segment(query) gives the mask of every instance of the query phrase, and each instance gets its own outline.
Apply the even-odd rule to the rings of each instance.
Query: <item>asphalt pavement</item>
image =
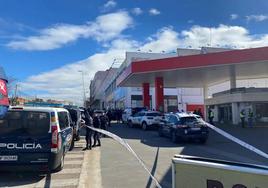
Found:
[[[159,137],[157,131],[152,130],[144,131],[138,128],[130,128],[126,125],[120,124],[116,125],[114,124],[109,130],[127,141],[133,149],[144,162],[150,171],[159,181],[163,188],[169,188],[172,186],[171,165],[171,159],[176,154],[189,155],[219,159],[239,162],[263,165],[268,165],[267,160],[229,140],[211,130],[208,141],[205,145],[196,142],[176,144],[172,143],[169,138]],[[150,188],[156,186],[148,174],[134,157],[122,146],[115,141],[109,138],[102,138],[101,157],[101,168],[102,188],[121,188],[125,187],[132,188]],[[261,148],[264,152],[268,152],[267,143],[263,142],[268,132],[268,128],[258,128],[252,129],[248,128],[242,130],[238,127],[220,127],[223,129],[237,137],[257,147]]]

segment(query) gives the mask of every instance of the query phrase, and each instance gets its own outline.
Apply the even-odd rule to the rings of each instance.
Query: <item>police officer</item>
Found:
[[[210,108],[208,113],[209,123],[213,125],[214,113]]]
[[[102,113],[100,116],[100,121],[101,125],[100,128],[104,130],[107,130],[107,125],[108,119],[105,113]],[[105,137],[104,133],[102,136]]]
[[[246,127],[245,126],[245,113],[243,108],[240,113],[240,116],[242,128]]]
[[[87,149],[91,150],[92,146],[92,139],[93,131],[88,127],[91,127],[93,122],[91,121],[93,121],[91,117],[87,111],[85,109],[84,114],[84,118],[83,118],[85,126],[86,126],[86,138],[85,136],[86,142],[86,147],[82,150],[87,150]]]
[[[251,127],[253,126],[253,113],[251,109],[249,109],[248,116],[248,126]]]
[[[101,146],[100,137],[98,132],[96,131],[94,131],[93,138],[94,138],[94,142],[92,147],[99,146]],[[93,119],[93,124],[94,128],[100,128],[101,124],[99,116],[95,113]],[[95,143],[99,142],[98,143],[98,144]]]

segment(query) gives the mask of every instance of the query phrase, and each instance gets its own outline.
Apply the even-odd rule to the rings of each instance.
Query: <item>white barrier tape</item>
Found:
[[[118,142],[125,147],[128,151],[134,155],[134,156],[139,162],[142,166],[147,172],[155,183],[156,187],[161,188],[162,188],[162,187],[158,181],[151,173],[142,160],[130,146],[127,142],[118,136],[108,131],[102,129],[98,129],[90,126],[86,126],[89,128],[94,131],[96,131],[100,133],[104,134],[112,138]]]
[[[208,123],[206,123],[208,127],[209,127],[218,133],[230,140],[234,142],[251,151],[256,153],[261,156],[267,159],[268,159],[268,154],[247,143],[239,139],[224,131]]]

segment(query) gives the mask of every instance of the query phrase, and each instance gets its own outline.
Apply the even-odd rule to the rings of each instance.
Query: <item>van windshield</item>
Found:
[[[47,134],[49,130],[50,120],[50,118],[49,113],[44,112],[22,111],[11,111],[7,113],[7,114],[4,118],[0,119],[0,136],[42,136]]]

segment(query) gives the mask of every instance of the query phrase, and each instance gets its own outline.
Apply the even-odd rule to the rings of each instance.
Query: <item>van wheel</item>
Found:
[[[59,166],[52,172],[58,172],[62,170],[64,166],[64,154],[62,154]]]
[[[142,124],[142,128],[145,132],[147,130],[147,126],[146,122],[143,122]]]
[[[159,127],[158,132],[159,136],[161,137],[165,136],[163,134],[162,128],[160,127]]]
[[[128,123],[129,127],[133,128],[133,124],[131,120],[129,120]]]
[[[205,144],[207,141],[207,139],[205,138],[201,138],[200,141],[201,144]]]
[[[171,139],[173,143],[177,143],[178,139],[177,138],[176,133],[177,132],[173,131],[171,137]]]
[[[73,137],[71,143],[69,150],[70,151],[72,151],[74,147],[74,143],[75,141]]]

